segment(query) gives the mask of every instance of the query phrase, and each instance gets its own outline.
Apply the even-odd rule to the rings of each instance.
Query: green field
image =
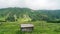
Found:
[[[0,9],[0,34],[60,34],[60,10],[34,10],[27,8],[3,8],[5,9]],[[26,23],[30,23],[34,25],[34,30],[31,32],[21,32],[20,27],[21,24],[25,24]]]
[[[60,24],[58,23],[48,23],[45,21],[40,21],[28,22],[22,22],[16,21],[18,22],[2,22],[2,24],[0,26],[0,34],[60,34]],[[20,29],[20,24],[22,24],[23,23],[30,23],[34,24],[34,30],[31,32],[21,32]]]

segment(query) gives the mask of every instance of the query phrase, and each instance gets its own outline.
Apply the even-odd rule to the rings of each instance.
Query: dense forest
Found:
[[[59,23],[60,19],[60,10],[34,10],[27,8],[3,8],[5,9],[0,9],[0,21],[4,20],[5,21],[17,21],[20,17],[20,19],[24,19],[27,18],[29,22],[30,21],[40,20],[38,21],[42,20],[51,22],[58,21]]]

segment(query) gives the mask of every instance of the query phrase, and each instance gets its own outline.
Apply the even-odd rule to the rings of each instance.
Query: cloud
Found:
[[[60,9],[60,0],[0,0],[0,8],[4,8],[11,7],[25,7],[33,9],[49,9],[53,10],[56,9]]]
[[[20,0],[0,0],[0,8],[12,7],[24,7],[24,1]]]
[[[31,8],[32,9],[60,9],[60,4],[59,6],[60,1],[58,0],[27,0],[29,1],[26,0],[26,3],[27,7]]]

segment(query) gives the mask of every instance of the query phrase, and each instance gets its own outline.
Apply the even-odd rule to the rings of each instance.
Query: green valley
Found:
[[[0,34],[60,34],[60,10],[34,10],[27,8],[2,8],[4,9],[0,9]],[[21,32],[20,29],[21,31],[20,26],[22,24],[27,24],[30,23],[34,25],[34,30],[31,32]]]

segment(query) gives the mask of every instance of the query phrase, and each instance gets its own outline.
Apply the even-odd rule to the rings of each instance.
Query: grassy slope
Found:
[[[24,19],[22,19],[22,22],[21,19],[18,19],[18,21],[17,22],[0,22],[0,23],[2,23],[2,24],[0,24],[0,34],[60,34],[60,24],[59,23],[48,23],[44,21],[35,21],[35,22],[23,22]],[[24,32],[23,33],[20,31],[20,25],[21,23],[31,23],[34,24],[35,27],[33,32],[27,33],[27,32]],[[23,10],[20,10],[20,9],[19,10],[18,9],[15,10],[15,9],[12,9],[12,10],[11,9],[4,10],[2,11],[0,10],[0,14],[3,13],[5,15],[4,17],[2,16],[2,17],[0,16],[0,18],[1,20],[4,20],[4,18],[8,17],[8,15],[5,14],[9,14],[9,12],[12,12],[12,15],[15,12],[16,13],[17,10],[18,10],[18,12],[19,14],[24,14],[25,12]],[[32,16],[35,15],[35,13]],[[22,13],[21,11],[23,11]],[[29,14],[30,12],[28,12]],[[13,11],[15,11],[13,12]],[[29,11],[29,10],[28,10]],[[20,13],[19,12],[20,12]],[[38,13],[37,13],[38,14]],[[27,20],[27,19],[26,19]]]
[[[6,22],[1,24],[0,27],[0,34],[56,34],[60,34],[59,30],[58,29],[60,28],[60,24],[54,23],[47,23],[44,21],[37,21],[33,22]],[[24,32],[22,33],[20,30],[20,24],[23,23],[30,23],[34,24],[35,27],[33,32],[27,33],[29,32]],[[58,31],[55,31],[56,30]]]

